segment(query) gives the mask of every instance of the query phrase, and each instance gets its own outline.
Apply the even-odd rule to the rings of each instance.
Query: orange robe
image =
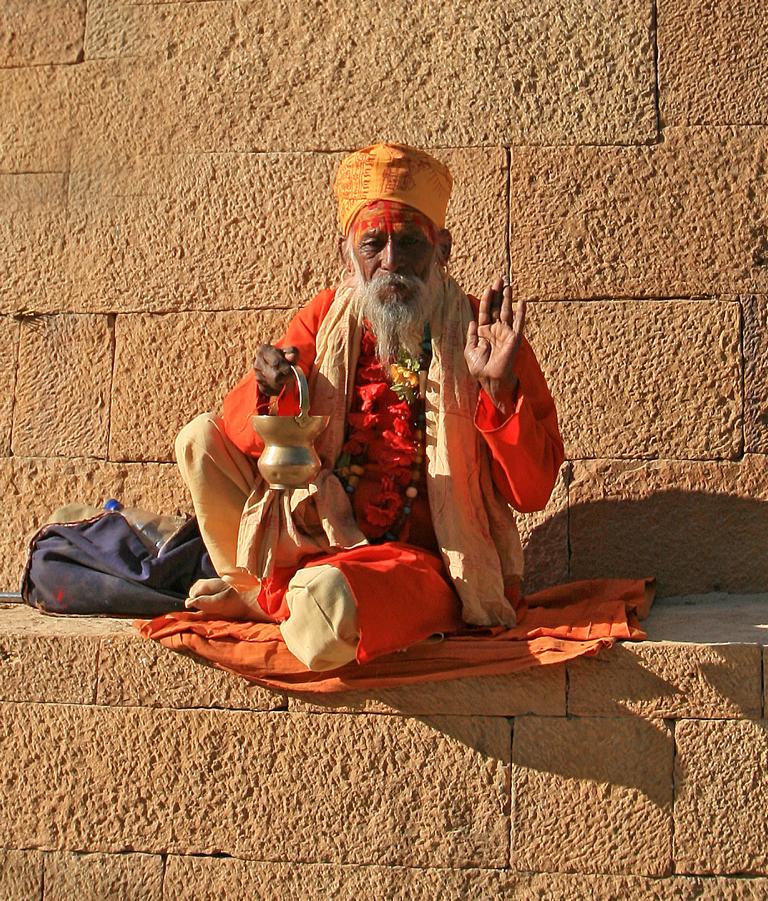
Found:
[[[455,632],[462,626],[459,600],[445,574],[432,525],[426,490],[420,490],[399,540],[346,551],[305,562],[309,566],[322,563],[337,566],[344,574],[357,600],[360,637],[357,660],[361,663],[410,645],[436,632]],[[481,390],[474,420],[491,454],[493,481],[500,494],[519,512],[532,512],[546,506],[563,460],[563,446],[559,431],[554,403],[530,345],[523,339],[514,368],[519,381],[515,410],[505,420]],[[266,399],[259,396],[253,369],[225,398],[223,408],[224,428],[229,439],[244,453],[257,458],[263,447],[250,422],[252,414],[264,411]],[[294,317],[278,346],[295,346],[299,352],[299,364],[308,375],[314,361],[316,334],[335,296],[332,289],[321,292]],[[293,572],[276,572],[259,599],[266,612],[277,622],[286,619],[289,613],[283,595]],[[381,480],[382,472],[371,459],[351,500],[358,515]],[[506,593],[521,615],[519,586],[511,586]],[[477,316],[478,302],[470,298]]]

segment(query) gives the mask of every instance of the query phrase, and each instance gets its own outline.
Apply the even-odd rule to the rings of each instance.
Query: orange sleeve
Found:
[[[258,457],[264,447],[251,424],[251,417],[261,410],[265,399],[259,395],[254,371],[252,368],[224,398],[222,416],[226,436],[244,453]],[[278,347],[295,346],[299,352],[299,365],[307,375],[315,359],[315,342],[317,331],[335,296],[335,289],[329,289],[319,293],[292,319],[284,336],[274,343]]]
[[[495,485],[504,498],[519,512],[527,513],[543,509],[547,504],[564,457],[563,445],[558,426],[555,405],[530,344],[523,338],[515,365],[515,371],[519,381],[515,410],[505,420],[485,393],[481,389],[475,416],[475,425],[483,436],[492,456],[492,472]]]

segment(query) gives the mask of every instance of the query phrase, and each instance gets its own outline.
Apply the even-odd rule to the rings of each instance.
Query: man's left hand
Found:
[[[475,377],[496,407],[505,416],[510,415],[514,408],[518,383],[514,367],[524,330],[526,305],[524,301],[519,301],[513,314],[511,287],[505,287],[500,276],[484,293],[480,302],[477,321],[470,321],[464,353],[470,374]]]

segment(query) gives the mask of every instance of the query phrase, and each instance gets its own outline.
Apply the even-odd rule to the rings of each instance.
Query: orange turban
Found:
[[[333,186],[339,205],[339,219],[343,234],[348,234],[350,225],[359,211],[371,201],[386,200],[398,202],[413,208],[424,214],[439,228],[445,227],[445,216],[453,182],[448,167],[426,153],[403,144],[373,144],[361,149],[341,161]]]

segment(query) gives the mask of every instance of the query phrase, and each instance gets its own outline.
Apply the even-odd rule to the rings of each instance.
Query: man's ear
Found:
[[[452,237],[450,233],[447,229],[440,229],[437,234],[436,241],[436,251],[438,263],[442,266],[446,266],[449,260],[452,248]]]
[[[338,238],[338,247],[339,255],[344,265],[345,269],[348,273],[352,273],[354,270],[353,264],[348,251],[348,244],[347,237],[341,234]]]

